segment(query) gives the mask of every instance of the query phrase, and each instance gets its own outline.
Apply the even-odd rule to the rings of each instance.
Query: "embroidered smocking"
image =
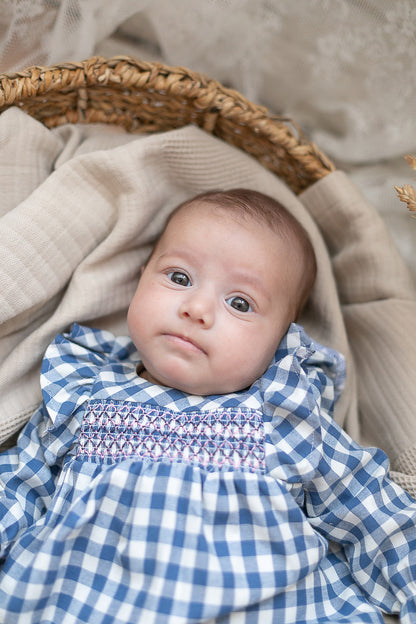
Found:
[[[162,407],[125,402],[93,400],[89,403],[82,424],[78,442],[77,458],[122,460],[134,456],[155,461],[182,461],[216,469],[242,469],[254,472],[265,472],[264,433],[261,412],[248,408],[220,408],[208,411],[175,412]]]

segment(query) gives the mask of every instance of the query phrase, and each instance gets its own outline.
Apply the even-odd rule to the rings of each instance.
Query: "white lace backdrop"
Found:
[[[148,59],[186,66],[205,73],[239,90],[249,98],[277,112],[290,115],[327,154],[349,173],[367,197],[381,212],[401,252],[416,275],[416,225],[396,196],[393,186],[413,182],[413,174],[403,158],[404,154],[416,152],[416,2],[412,0],[213,0],[0,0],[0,71],[20,70],[32,64],[48,65],[66,61],[82,60],[94,54],[131,54]]]

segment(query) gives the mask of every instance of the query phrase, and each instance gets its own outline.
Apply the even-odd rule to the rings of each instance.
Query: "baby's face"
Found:
[[[145,370],[143,377],[160,385],[176,388],[187,393],[201,395],[230,393],[247,387],[265,371],[291,320],[290,312],[298,282],[294,253],[289,243],[283,240],[269,228],[252,219],[244,220],[228,213],[223,209],[205,210],[202,203],[179,212],[173,217],[143,272],[128,312],[128,324],[130,335],[140,354]]]

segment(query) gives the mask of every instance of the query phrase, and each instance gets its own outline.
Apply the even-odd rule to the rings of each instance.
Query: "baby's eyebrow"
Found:
[[[237,269],[233,271],[232,276],[236,283],[240,285],[241,284],[248,285],[252,287],[259,292],[262,296],[268,300],[272,299],[271,298],[271,293],[265,287],[261,276],[249,271],[242,269]]]
[[[177,248],[169,249],[165,251],[160,254],[159,259],[163,260],[170,257],[175,258],[183,259],[194,263],[198,263],[198,255],[191,250],[185,248],[181,248]]]

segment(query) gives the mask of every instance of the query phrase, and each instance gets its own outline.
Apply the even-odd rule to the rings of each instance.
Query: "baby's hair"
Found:
[[[280,202],[269,196],[257,191],[241,188],[223,191],[215,190],[202,193],[183,202],[169,215],[166,226],[173,216],[183,209],[195,203],[202,203],[229,210],[243,217],[251,218],[271,228],[276,234],[298,246],[298,251],[302,256],[303,262],[302,273],[294,311],[294,319],[298,318],[309,296],[315,281],[317,269],[315,253],[308,234],[300,223]]]

